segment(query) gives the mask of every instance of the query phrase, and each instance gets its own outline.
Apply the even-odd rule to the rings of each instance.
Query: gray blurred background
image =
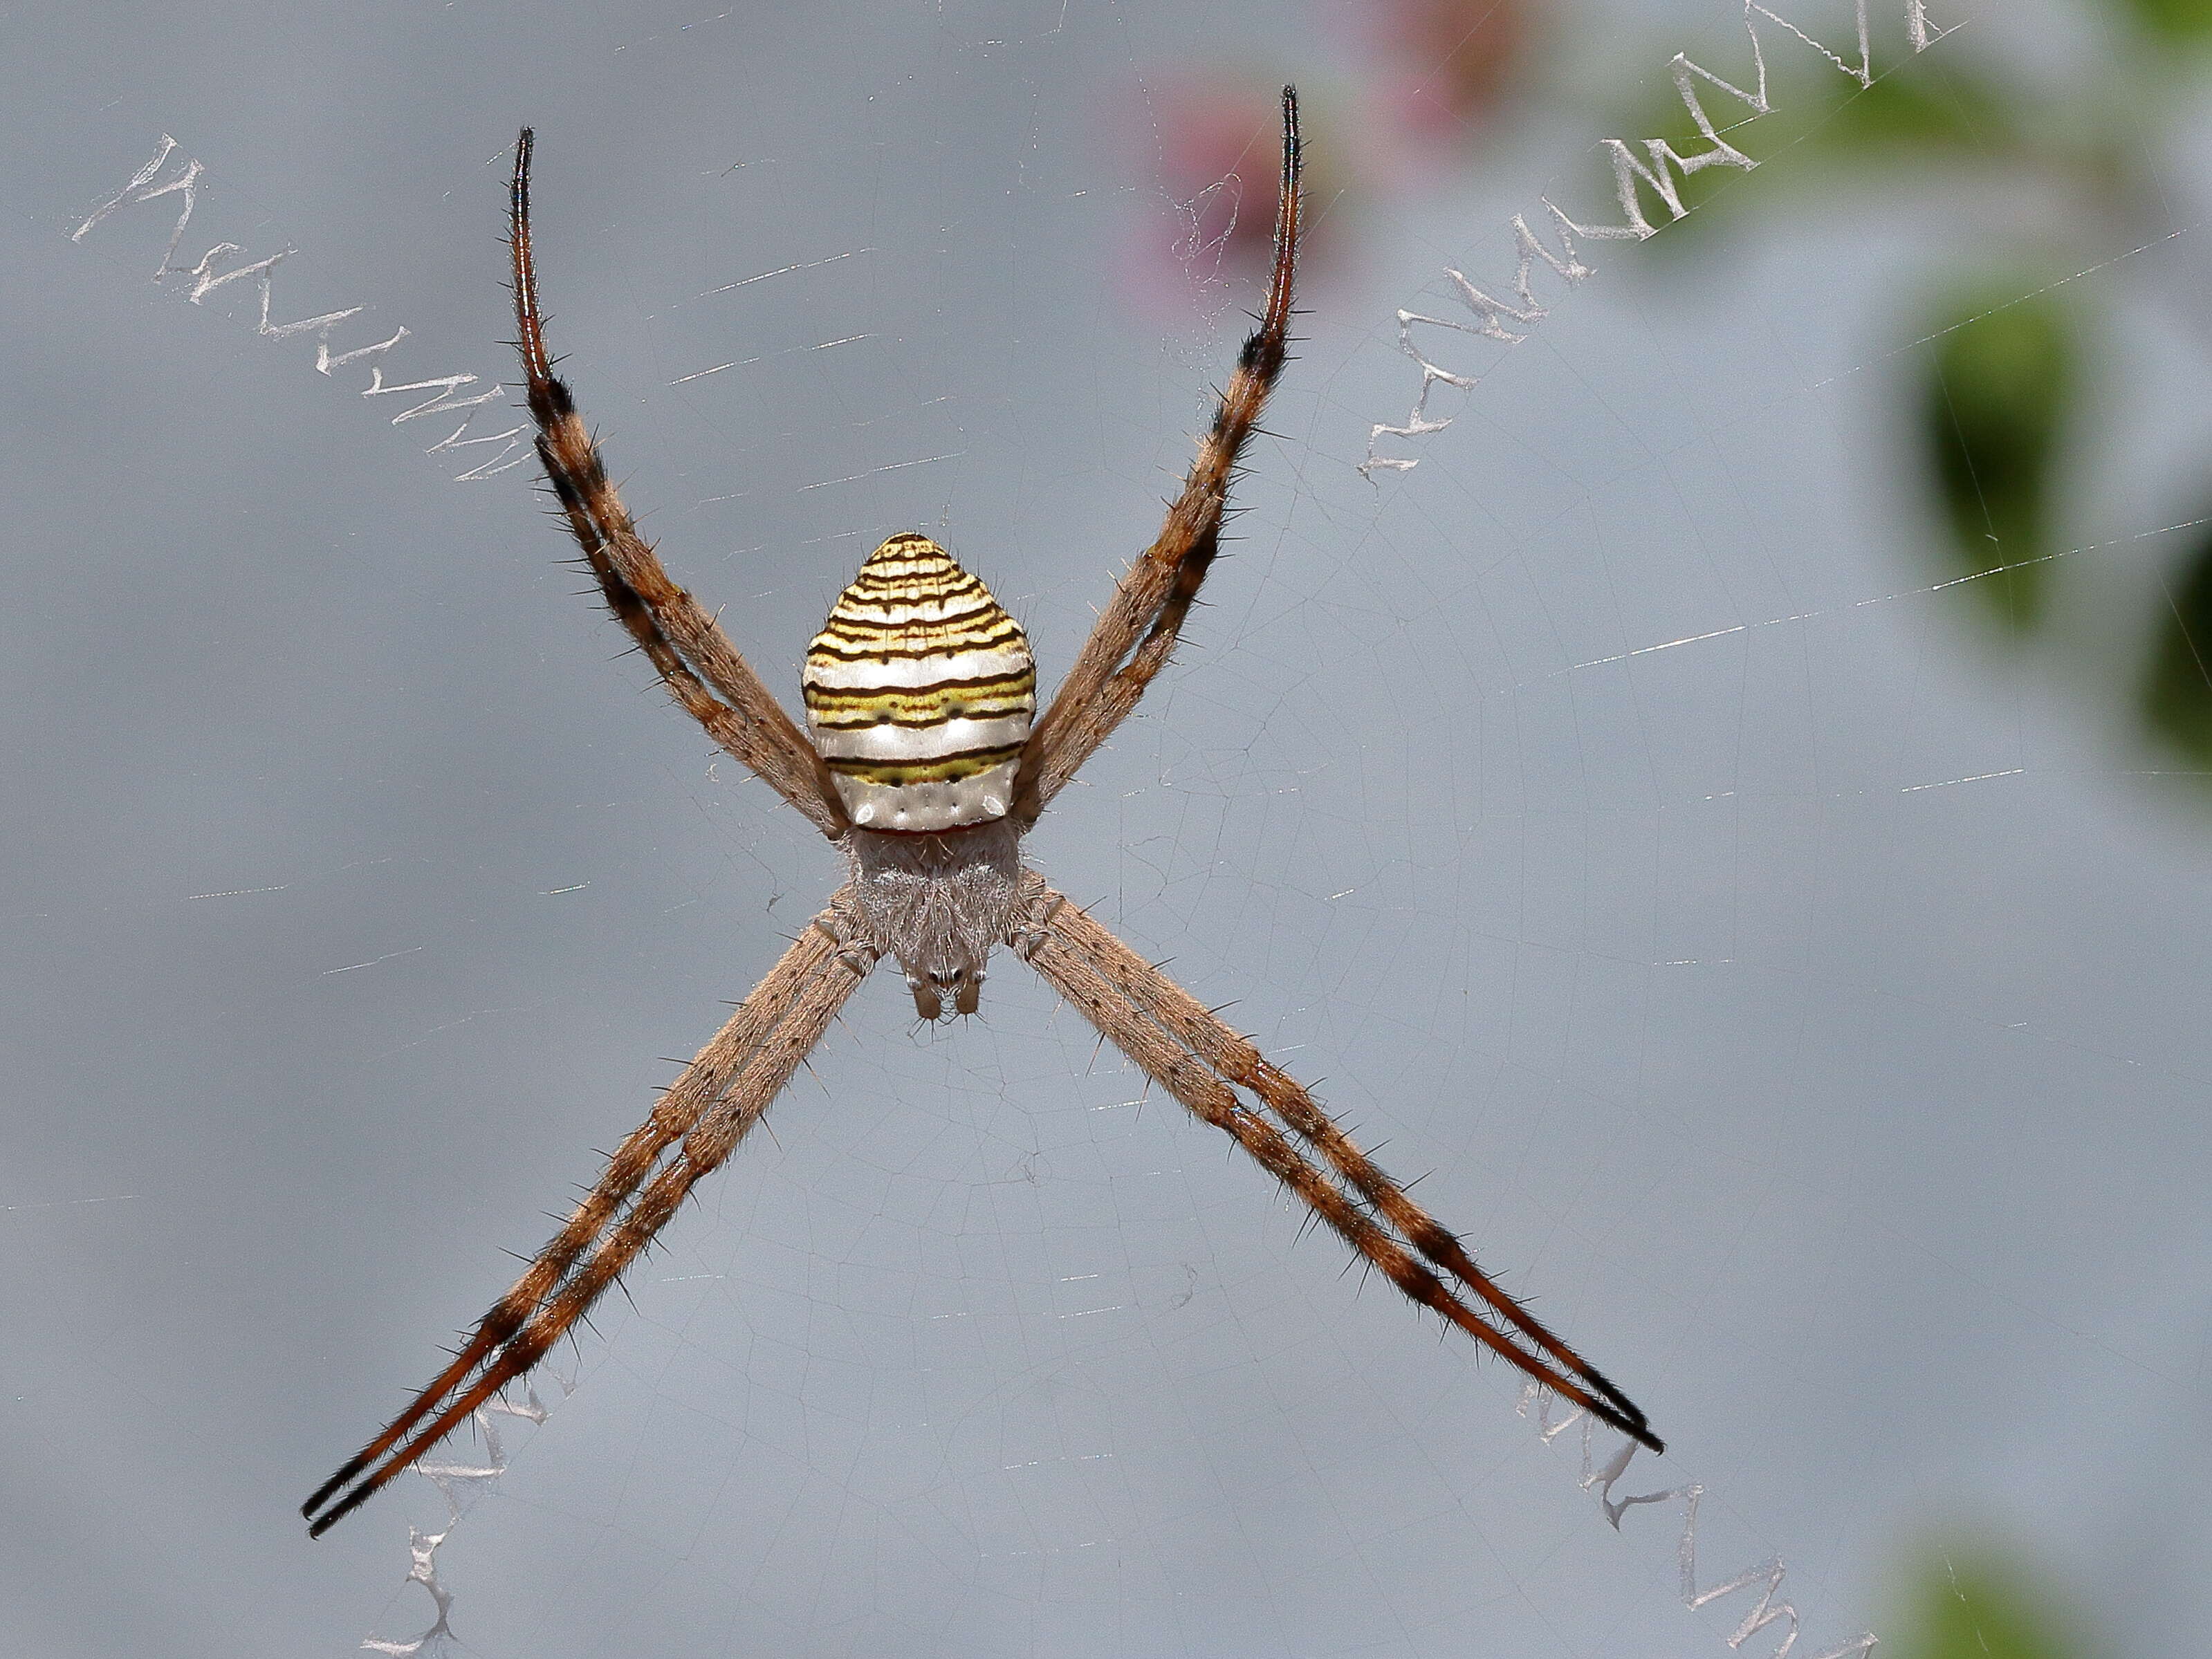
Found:
[[[1917,61],[1875,13],[1877,66],[1966,134],[1942,155],[1842,142],[1865,107],[1770,39],[1778,122],[1736,135],[1766,158],[1668,240],[1584,244],[1597,274],[1509,352],[1465,337],[1422,337],[1477,390],[1435,396],[1419,467],[1362,479],[1370,426],[1402,420],[1420,379],[1396,347],[1399,307],[1446,314],[1448,265],[1510,286],[1506,219],[1548,196],[1587,222],[1617,217],[1597,142],[1670,99],[1678,49],[1741,79],[1741,20],[1723,1],[1303,5],[12,9],[4,110],[10,602],[1,609],[0,1648],[42,1654],[343,1654],[432,1620],[407,1534],[445,1500],[413,1477],[312,1546],[296,1504],[426,1376],[830,886],[836,860],[812,831],[741,777],[617,651],[523,469],[453,482],[495,449],[422,453],[458,425],[260,338],[252,284],[154,281],[178,198],[122,210],[71,237],[166,134],[204,166],[179,264],[284,250],[272,316],[369,308],[331,335],[332,351],[409,335],[380,362],[386,382],[511,373],[499,237],[515,127],[539,131],[539,236],[554,340],[649,532],[774,685],[794,693],[804,642],[884,535],[921,528],[963,556],[1030,628],[1048,679],[1150,538],[1251,303],[1246,259],[1266,215],[1273,86],[1306,93],[1315,214],[1308,338],[1238,494],[1249,508],[1190,643],[1031,843],[1035,859],[1309,1080],[1515,1290],[1620,1381],[1668,1437],[1615,1496],[1698,1483],[1704,1587],[1778,1554],[1802,1659],[1872,1629],[1910,1652],[1911,1589],[1932,1562],[1990,1552],[2080,1621],[2081,1652],[2188,1651],[2210,1625],[2204,1015],[2212,826],[2186,759],[2128,710],[2143,619],[2175,606],[2171,567],[2208,495],[2197,94],[2130,97],[2125,19],[1987,7]],[[1616,1531],[1578,1484],[1579,1441],[1516,1414],[1518,1379],[1443,1340],[1009,961],[981,1018],[917,1031],[896,975],[878,976],[731,1166],[539,1389],[437,1559],[462,1650],[480,1655],[1717,1655],[1758,1598],[1683,1606],[1674,1503],[1632,1510]],[[1987,581],[1957,583],[1914,426],[1942,324],[1926,296],[1972,243],[2016,258],[1969,317],[2042,293],[2095,311],[2051,475],[2048,611],[2027,643],[1990,621]],[[2011,163],[2083,111],[2126,156],[2151,220],[2068,208]],[[1847,42],[1847,7],[1776,8]]]

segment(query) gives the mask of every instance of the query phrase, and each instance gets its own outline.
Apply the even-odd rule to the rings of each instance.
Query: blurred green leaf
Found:
[[[2142,688],[2142,715],[2152,732],[2193,761],[2212,767],[2212,535],[2201,538],[2182,568],[2166,584],[2167,606],[2154,625],[2155,637]]]
[[[1986,1557],[1961,1557],[1948,1553],[1933,1562],[1914,1589],[1908,1626],[1895,1640],[1895,1659],[2081,1659],[2081,1653],[2063,1631],[2063,1620],[2042,1597],[2033,1593],[2028,1574]]]
[[[1772,210],[1778,191],[1834,191],[1847,181],[1893,183],[1897,175],[1886,166],[1966,159],[2002,161],[2025,148],[2010,102],[1969,68],[1915,64],[1889,73],[1863,90],[1837,74],[1776,76],[1768,93],[1773,112],[1755,118],[1726,94],[1697,82],[1699,100],[1727,142],[1763,164],[1770,156],[1781,164],[1759,172],[1763,188],[1746,191],[1742,169],[1715,166],[1680,179],[1678,193],[1690,214],[1649,246],[1668,254],[1680,253],[1721,230],[1739,205]],[[1643,160],[1644,137],[1662,138],[1691,159],[1712,148],[1695,126],[1670,82],[1647,88],[1649,97],[1626,110],[1614,127]],[[1644,210],[1655,223],[1665,222],[1665,210],[1647,190]]]
[[[2117,9],[2129,14],[2147,32],[2168,44],[2197,45],[2212,39],[2212,0],[2122,0]]]
[[[1908,66],[1885,74],[1869,87],[1843,100],[1832,116],[1808,132],[1806,142],[1825,158],[1857,160],[1855,152],[1881,145],[1909,146],[1925,151],[1945,150],[1985,159],[2000,159],[2022,143],[2013,104],[1969,66]]]
[[[2003,572],[1975,585],[1999,621],[2023,633],[2040,622],[2047,593],[2047,567],[2036,562],[2051,551],[2049,522],[2053,477],[2077,378],[2070,308],[2015,274],[1960,295],[1942,315],[1920,399],[1921,440],[1955,573]]]

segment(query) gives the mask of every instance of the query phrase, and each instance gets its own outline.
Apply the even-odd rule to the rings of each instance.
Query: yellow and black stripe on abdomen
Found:
[[[1017,760],[1022,747],[1020,743],[963,751],[944,757],[924,759],[872,760],[855,757],[830,758],[827,763],[833,775],[858,783],[894,789],[922,783],[954,782],[978,775]]]
[[[939,682],[922,686],[870,689],[815,686],[808,691],[808,711],[817,726],[827,730],[852,730],[886,725],[912,729],[927,728],[951,720],[995,720],[1026,717],[1034,712],[1035,676],[1033,670],[1020,674]]]
[[[809,655],[832,658],[842,662],[921,660],[973,652],[1026,649],[1026,637],[1018,623],[994,603],[975,611],[939,620],[888,621],[842,611],[833,614],[811,647]]]

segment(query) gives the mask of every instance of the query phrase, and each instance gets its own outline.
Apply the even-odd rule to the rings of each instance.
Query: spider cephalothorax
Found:
[[[924,536],[893,536],[866,562],[807,653],[804,683],[810,742],[706,611],[671,579],[629,516],[564,384],[552,375],[537,297],[529,218],[531,132],[522,132],[514,174],[511,231],[519,340],[539,454],[554,494],[605,600],[679,704],[717,741],[843,850],[850,878],[610,1158],[599,1181],[429,1386],[302,1506],[318,1535],[428,1451],[508,1382],[527,1372],[621,1275],[754,1125],[882,956],[900,960],[922,1018],[975,1012],[986,958],[1001,944],[1030,964],[1153,1080],[1243,1150],[1407,1297],[1602,1421],[1656,1450],[1662,1448],[1636,1405],[1482,1273],[1462,1246],[1334,1122],[1304,1088],[1162,972],[1020,862],[1021,836],[1134,706],[1168,659],[1216,553],[1230,479],[1285,360],[1301,204],[1296,96],[1286,87],[1274,261],[1265,305],[1157,540],[1121,579],[1045,714],[1034,722],[1036,673],[1022,630],[974,577]]]
[[[933,1022],[945,1015],[945,1000],[951,998],[952,1014],[975,1013],[986,961],[993,947],[1010,940],[1021,897],[1022,874],[1016,826],[1001,819],[941,832],[900,833],[854,830],[846,839],[854,898],[867,949],[895,957],[902,966],[921,1018]]]

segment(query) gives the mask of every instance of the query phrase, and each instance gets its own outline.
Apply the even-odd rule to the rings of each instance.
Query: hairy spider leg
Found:
[[[301,1505],[317,1537],[420,1458],[500,1389],[529,1370],[611,1284],[673,1213],[695,1182],[719,1164],[766,1109],[873,962],[872,951],[854,952],[849,887],[792,945],[725,1025],[664,1093],[647,1119],[611,1156],[598,1183],[512,1287],[488,1312],[453,1360],[396,1419]],[[360,1481],[333,1504],[331,1498],[358,1477]]]
[[[1328,1163],[1399,1237],[1392,1240],[1365,1212],[1345,1202],[1322,1212],[1325,1220],[1413,1299],[1441,1313],[1526,1373],[1656,1453],[1665,1445],[1650,1429],[1644,1412],[1478,1267],[1457,1237],[1422,1208],[1329,1117],[1304,1085],[1267,1060],[1182,988],[1078,906],[1061,901],[1052,904],[1048,934],[1145,1021],[1148,1021],[1219,1079],[1250,1092]],[[1397,1248],[1401,1239],[1456,1280],[1489,1308],[1492,1323],[1469,1322],[1480,1317]],[[1244,1138],[1235,1121],[1217,1121],[1218,1097],[1203,1088],[1198,1099],[1179,1094],[1201,1117]],[[1313,1170],[1291,1185],[1303,1199],[1320,1176]],[[1115,1040],[1133,1027],[1127,1013],[1116,1011]],[[1170,1077],[1152,1073],[1165,1087],[1176,1088]],[[1540,1352],[1516,1346],[1516,1336]],[[1149,1073],[1152,1065],[1132,1053]]]
[[[537,292],[529,193],[534,139],[526,127],[518,139],[510,200],[512,281],[527,404],[539,431],[535,445],[552,491],[608,606],[653,666],[675,701],[720,744],[834,841],[849,824],[825,764],[708,611],[672,579],[628,514],[565,383],[552,374]]]
[[[1338,1170],[1407,1237],[1401,1240],[1289,1143],[1279,1129],[1241,1102],[1224,1072],[1205,1052],[1228,1053],[1248,1044],[1207,1015],[1183,988],[1035,878],[1033,890],[1049,912],[1041,929],[1024,941],[1030,963],[1117,1048],[1203,1121],[1221,1129],[1413,1302],[1449,1321],[1510,1364],[1653,1451],[1667,1451],[1636,1407],[1475,1268],[1455,1241],[1346,1138],[1303,1089],[1275,1068],[1269,1091],[1282,1098],[1284,1083],[1297,1095],[1297,1132],[1309,1141],[1341,1141],[1363,1171],[1358,1178]],[[1406,1248],[1408,1240],[1562,1364],[1533,1354],[1467,1304]]]
[[[1218,404],[1214,420],[1156,541],[1124,576],[1023,751],[1013,812],[1025,830],[1131,711],[1172,654],[1184,620],[1218,552],[1228,491],[1243,452],[1286,363],[1301,210],[1301,143],[1296,91],[1286,85],[1282,92],[1282,150],[1273,266],[1266,302]]]

